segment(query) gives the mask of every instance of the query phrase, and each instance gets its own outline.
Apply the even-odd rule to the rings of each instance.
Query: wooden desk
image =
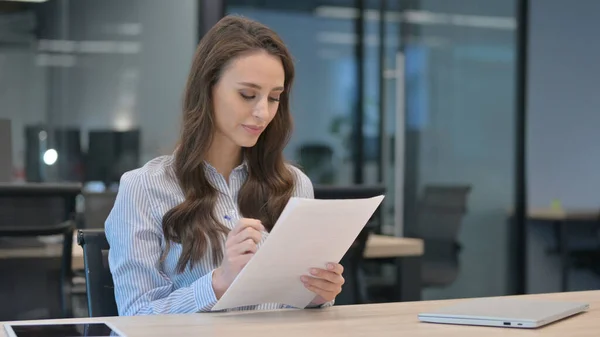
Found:
[[[527,218],[528,220],[541,221],[595,221],[600,220],[600,209],[572,209],[560,210],[549,208],[533,208],[528,211]]]
[[[368,239],[364,255],[365,259],[394,259],[394,263],[396,268],[396,281],[394,299],[399,302],[412,301],[419,301],[421,298],[422,287],[421,282],[421,257],[424,252],[424,244],[422,239],[409,238],[405,238],[372,234]]]
[[[405,238],[382,235],[371,234],[368,239],[364,255],[365,259],[390,258],[417,256],[422,256],[424,252],[424,245],[423,240],[412,238]]]
[[[370,235],[364,256],[368,259],[385,258],[391,258],[415,256],[421,256],[424,250],[423,245],[423,241],[419,239],[403,238],[380,235]],[[28,248],[18,248],[0,249],[0,259],[29,258],[56,258],[61,256],[62,252],[62,248],[60,244],[53,245],[42,247]],[[82,249],[77,243],[74,236],[72,265],[73,269],[78,270],[84,269],[83,253]]]
[[[63,322],[82,322],[107,320],[129,337],[162,337],[166,336],[191,337],[203,336],[236,337],[267,337],[272,336],[303,337],[309,334],[313,337],[404,336],[458,336],[462,337],[497,336],[507,337],[530,336],[558,337],[569,336],[587,337],[597,336],[600,325],[600,291],[528,295],[523,297],[546,300],[585,301],[591,304],[589,311],[538,329],[524,329],[466,326],[435,324],[418,322],[417,313],[452,304],[463,300],[430,301],[347,306],[336,306],[324,309],[265,311],[251,311],[232,313],[203,313],[184,315],[172,315],[59,320]],[[0,327],[0,337],[5,337],[4,328]]]

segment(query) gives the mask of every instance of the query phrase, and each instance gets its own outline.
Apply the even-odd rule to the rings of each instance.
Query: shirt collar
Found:
[[[232,172],[246,171],[247,173],[248,169],[248,161],[245,157],[241,164],[235,167]],[[205,168],[214,173],[217,173],[217,171],[211,164],[206,161],[204,161],[204,164]]]

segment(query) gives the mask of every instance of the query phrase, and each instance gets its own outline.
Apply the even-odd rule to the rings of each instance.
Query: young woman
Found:
[[[106,235],[110,245],[109,262],[115,286],[115,295],[120,315],[188,313],[210,310],[266,239],[287,202],[292,196],[313,198],[313,189],[310,180],[298,169],[285,163],[282,153],[292,130],[289,96],[291,91],[294,72],[291,56],[281,39],[268,27],[247,19],[229,16],[222,19],[203,38],[195,53],[184,96],[182,132],[178,146],[172,155],[159,157],[123,175],[115,205],[105,224]],[[330,306],[340,292],[343,281],[341,264],[331,263],[324,269],[316,268],[300,278],[305,286],[316,294],[309,307]],[[242,309],[271,309],[284,308],[282,304],[272,303]]]

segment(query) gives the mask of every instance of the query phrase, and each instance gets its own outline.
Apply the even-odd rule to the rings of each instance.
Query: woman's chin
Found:
[[[247,148],[254,147],[256,144],[258,140],[258,138],[254,139],[248,139],[238,142],[238,144],[240,147]]]

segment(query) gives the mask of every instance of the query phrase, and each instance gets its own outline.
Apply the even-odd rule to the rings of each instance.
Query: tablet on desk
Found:
[[[21,324],[17,323],[5,325],[5,329],[9,337],[37,337],[39,336],[50,337],[127,337],[122,333],[106,322],[67,323],[61,322],[53,322],[51,323],[25,323]]]
[[[537,328],[582,312],[589,308],[588,303],[582,303],[536,300],[513,298],[482,298],[478,299],[465,300],[453,305],[447,306],[434,311],[420,313],[418,317],[420,321],[434,323],[488,326],[516,328]]]

